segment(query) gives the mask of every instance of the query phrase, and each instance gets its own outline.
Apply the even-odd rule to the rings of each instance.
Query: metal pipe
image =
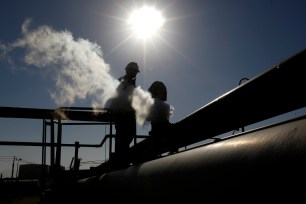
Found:
[[[295,55],[257,76],[251,79],[247,82],[222,95],[216,99],[187,116],[173,125],[173,134],[169,136],[170,141],[180,147],[195,143],[236,129],[240,127],[244,127],[282,114],[302,108],[306,106],[306,96],[305,91],[306,83],[304,71],[306,66],[306,48]]]
[[[54,121],[55,120],[51,119],[50,135],[50,141],[52,145],[51,144],[50,153],[50,165],[52,170],[54,166],[54,160],[55,162],[54,155],[54,151],[55,153],[54,148],[55,146],[54,145],[55,141],[54,143]]]
[[[62,130],[61,119],[59,119],[58,122],[57,140],[56,153],[56,166],[59,170],[60,169],[61,159],[61,151],[62,135]]]
[[[96,177],[92,177],[80,180],[78,188],[80,192],[78,199],[91,199],[96,200],[102,197],[106,200],[110,199],[115,202],[152,203],[167,202],[194,203],[216,201],[245,201],[249,199],[260,201],[281,201],[287,197],[290,201],[304,199],[304,189],[300,187],[306,180],[305,167],[306,155],[306,116],[303,117],[243,133],[237,136],[233,136],[223,140],[168,156],[123,169],[102,174]]]
[[[78,174],[79,168],[79,161],[78,154],[79,146],[79,142],[75,142],[75,148],[74,163],[74,172],[76,179]]]

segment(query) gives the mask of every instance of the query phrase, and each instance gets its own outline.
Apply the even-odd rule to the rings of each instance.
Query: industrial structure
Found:
[[[82,173],[79,169],[77,159],[75,159],[73,171],[66,173],[61,170],[61,148],[69,146],[75,148],[75,158],[78,158],[78,149],[82,147],[97,148],[109,144],[109,155],[113,155],[112,142],[115,135],[112,126],[113,117],[110,111],[105,109],[95,110],[90,108],[62,107],[55,110],[6,107],[0,107],[0,117],[12,118],[34,118],[43,120],[43,129],[42,142],[18,142],[0,141],[0,145],[19,145],[42,146],[42,167],[46,167],[46,147],[50,147],[50,167],[48,172],[54,179],[54,184],[45,187],[43,201],[47,203],[59,199],[72,202],[84,202],[108,200],[141,203],[179,202],[190,203],[201,201],[266,201],[303,200],[304,184],[306,180],[306,131],[306,115],[271,124],[245,131],[244,127],[293,111],[306,107],[306,96],[305,92],[306,82],[304,73],[306,66],[306,49],[302,51],[224,94],[181,120],[173,124],[172,133],[166,137],[179,151],[173,154],[166,154],[160,151],[158,158],[140,162],[122,169],[113,169],[106,165]],[[61,143],[62,133],[61,127],[68,119],[74,121],[84,121],[95,124],[110,125],[110,131],[102,140],[100,144],[65,144]],[[130,148],[134,155],[140,155],[147,149],[145,141],[149,139],[144,136],[139,135],[143,140]],[[207,143],[187,149],[183,148],[202,141],[210,139]],[[218,136],[238,129],[243,130],[236,134],[229,134],[223,137]],[[50,143],[46,138],[47,127],[50,127]],[[42,184],[46,174],[42,168]]]

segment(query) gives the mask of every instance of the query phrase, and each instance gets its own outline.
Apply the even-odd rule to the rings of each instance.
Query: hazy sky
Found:
[[[124,68],[129,61],[136,61],[140,67],[140,72],[137,76],[137,84],[144,92],[156,80],[165,82],[168,90],[168,101],[175,109],[171,122],[175,123],[216,98],[236,87],[242,78],[252,78],[306,48],[306,1],[302,0],[164,0],[157,1],[96,0],[2,0],[0,8],[0,84],[0,106],[53,109],[62,106],[71,106],[90,107],[94,104],[101,106],[116,85],[116,79],[124,74]],[[151,38],[145,41],[136,37],[126,21],[133,10],[144,5],[152,6],[161,11],[165,21],[163,27]],[[0,141],[41,141],[42,120],[24,120],[0,118]],[[11,168],[12,160],[1,160],[1,156],[16,156],[27,162],[41,163],[41,148],[28,147],[0,146],[0,172]],[[63,142],[99,143],[106,130],[100,127],[81,127],[64,128]],[[80,149],[81,161],[104,160],[104,150],[98,149],[93,150]],[[63,150],[63,165],[68,168],[74,150]],[[138,134],[147,134],[149,127],[138,126]]]

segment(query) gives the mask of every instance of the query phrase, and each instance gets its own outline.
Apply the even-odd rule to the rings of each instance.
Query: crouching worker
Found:
[[[155,149],[155,151],[158,155],[168,151],[171,153],[178,151],[174,146],[174,141],[169,140],[172,136],[173,133],[172,128],[173,124],[168,121],[172,115],[174,110],[172,106],[167,103],[167,89],[164,83],[160,81],[154,81],[148,90],[151,94],[153,99],[154,99],[154,103],[151,108],[147,120],[151,122],[151,130],[149,133],[152,138],[152,142]]]

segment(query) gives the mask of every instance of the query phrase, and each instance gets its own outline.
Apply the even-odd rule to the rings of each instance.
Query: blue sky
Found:
[[[146,91],[155,80],[164,81],[168,90],[168,101],[175,109],[171,122],[175,123],[216,98],[236,87],[242,78],[252,78],[256,76],[305,48],[306,42],[306,1],[300,0],[164,0],[157,1],[98,0],[2,0],[0,10],[0,72],[0,106],[53,109],[62,106],[72,106],[91,107],[94,102],[103,102],[106,96],[100,93],[111,85],[110,81],[123,75],[125,65],[131,61],[136,61],[140,67],[140,72],[137,77],[137,86]],[[160,31],[148,41],[136,39],[126,21],[133,10],[144,5],[153,6],[161,12],[166,21]],[[0,118],[0,141],[41,141],[42,121]],[[83,143],[99,143],[105,130],[100,127],[82,127],[65,128],[63,141],[69,143],[76,141]],[[27,147],[1,146],[0,156],[17,156],[28,162],[39,163],[41,159],[41,148]],[[96,160],[103,160],[104,150],[98,149],[94,150],[80,149],[80,155],[83,161]],[[80,79],[81,84],[72,83],[74,94],[70,95],[69,89],[61,83],[73,73],[79,75],[72,80]],[[74,150],[64,150],[63,166],[68,167]],[[0,161],[0,170],[10,168],[12,161]],[[149,127],[138,126],[138,134],[147,134]],[[42,54],[58,46],[50,56]],[[44,47],[40,54],[35,53],[40,47]],[[71,73],[66,71],[67,66],[73,68]],[[86,89],[82,89],[82,85],[88,85]],[[68,55],[63,56],[60,49]]]

